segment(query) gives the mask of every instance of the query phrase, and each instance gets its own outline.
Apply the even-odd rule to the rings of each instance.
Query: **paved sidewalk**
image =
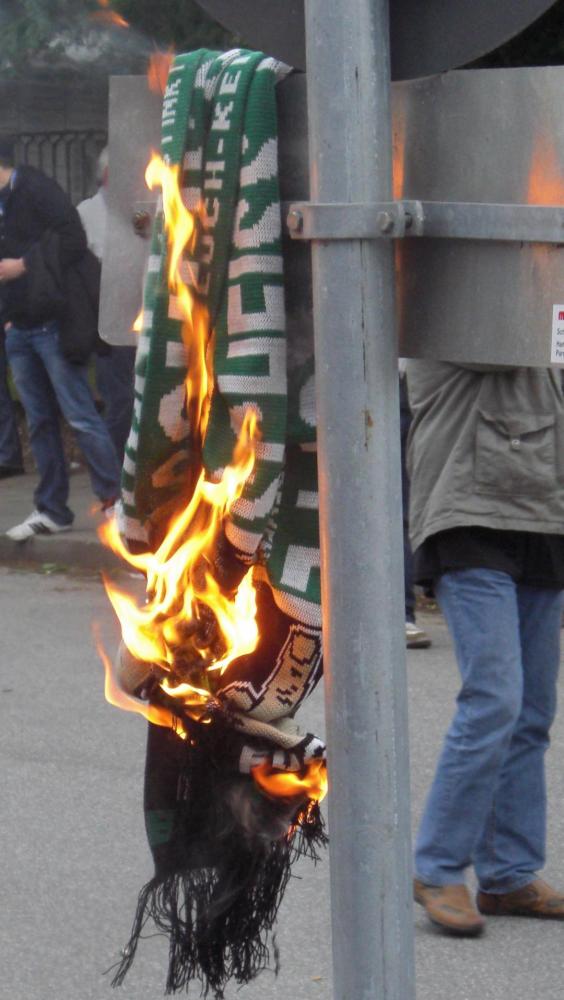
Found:
[[[10,528],[24,520],[34,508],[33,493],[37,480],[36,473],[0,480],[0,564],[14,566],[51,564],[55,566],[76,568],[92,571],[115,568],[123,563],[99,541],[96,528],[103,522],[103,514],[95,512],[97,501],[91,490],[88,474],[82,470],[71,474],[71,494],[69,504],[75,515],[74,525],[70,531],[51,536],[37,536],[24,542],[14,542],[4,534]]]

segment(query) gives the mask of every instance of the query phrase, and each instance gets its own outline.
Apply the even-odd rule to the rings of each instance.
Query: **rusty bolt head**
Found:
[[[135,233],[140,236],[145,237],[149,235],[152,220],[151,219],[151,214],[146,210],[138,210],[133,214],[132,222]]]

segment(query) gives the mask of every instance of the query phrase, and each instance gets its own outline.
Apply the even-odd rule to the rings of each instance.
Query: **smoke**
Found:
[[[104,75],[144,72],[149,58],[156,48],[155,43],[141,32],[129,26],[115,25],[96,20],[86,15],[82,15],[70,26],[60,25],[54,32],[48,47],[51,60],[54,55],[58,63],[63,64],[78,71],[97,71]]]
[[[145,72],[149,58],[157,48],[155,41],[114,14],[109,6],[101,6],[96,10],[75,7],[67,8],[68,16],[63,16],[63,4],[58,5],[55,14],[48,23],[40,26],[22,22],[22,16],[11,3],[0,7],[0,69],[10,74],[25,73],[27,78],[48,73],[66,73],[103,76]]]

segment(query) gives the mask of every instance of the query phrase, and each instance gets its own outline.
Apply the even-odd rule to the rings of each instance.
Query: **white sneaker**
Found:
[[[405,628],[406,648],[428,648],[431,644],[431,640],[426,632],[414,622],[406,621],[405,624]]]
[[[8,530],[6,534],[9,538],[15,541],[24,541],[35,536],[53,534],[72,529],[72,524],[64,525],[60,525],[55,522],[46,514],[35,509],[23,522]]]

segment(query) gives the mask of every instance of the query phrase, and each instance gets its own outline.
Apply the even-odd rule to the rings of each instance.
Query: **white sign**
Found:
[[[553,305],[552,329],[551,352],[551,363],[554,364],[564,365],[564,305]]]

